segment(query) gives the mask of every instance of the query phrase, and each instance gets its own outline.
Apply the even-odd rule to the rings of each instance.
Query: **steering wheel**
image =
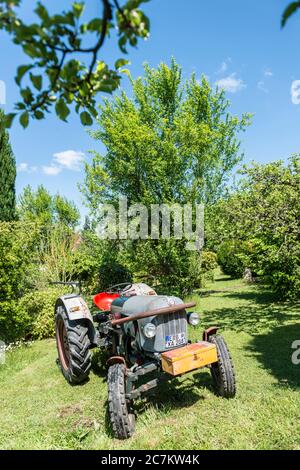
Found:
[[[128,291],[132,286],[132,283],[128,282],[124,282],[126,283],[122,283],[111,286],[105,291],[108,293],[124,293]]]

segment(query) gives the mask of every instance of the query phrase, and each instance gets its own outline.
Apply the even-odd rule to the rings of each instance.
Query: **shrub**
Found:
[[[33,291],[24,295],[19,303],[19,310],[27,321],[27,328],[23,336],[32,338],[33,339],[41,339],[51,337],[53,337],[55,333],[54,316],[54,308],[56,299],[66,291],[65,287],[61,289],[53,288],[49,288],[42,291]]]
[[[0,301],[0,340],[10,343],[25,337],[29,333],[30,329],[31,320],[27,312],[23,312],[17,300],[11,300],[7,301]]]
[[[30,322],[29,318],[20,311],[18,301],[31,287],[31,274],[36,261],[34,253],[34,248],[38,234],[38,230],[35,224],[27,224],[19,222],[2,222],[0,225],[0,339],[10,342],[20,338],[26,334]]]
[[[201,254],[201,285],[205,283],[206,280],[214,281],[214,272],[215,270],[218,266],[217,258],[217,254],[211,251],[203,251]]]
[[[242,277],[245,268],[244,263],[243,257],[241,255],[242,251],[242,247],[240,243],[233,241],[228,241],[221,244],[218,250],[217,257],[218,262],[224,274],[230,275],[234,278],[238,278]]]

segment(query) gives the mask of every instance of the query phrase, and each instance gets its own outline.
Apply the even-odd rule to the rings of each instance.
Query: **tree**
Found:
[[[217,249],[220,255],[219,259],[224,261],[226,270],[237,270],[236,274],[241,274],[242,269],[248,267],[258,276],[267,283],[283,298],[300,296],[300,202],[299,198],[300,178],[300,155],[294,155],[286,166],[281,161],[264,165],[256,164],[245,168],[245,176],[241,183],[240,190],[227,199],[220,202],[211,210],[208,218],[206,234],[209,247],[213,249]]]
[[[239,151],[238,133],[246,128],[249,122],[249,115],[245,114],[240,119],[231,115],[229,111],[229,103],[225,98],[224,91],[213,90],[204,76],[199,82],[194,75],[187,81],[183,80],[181,70],[173,58],[170,67],[162,63],[156,70],[145,65],[145,77],[132,81],[132,98],[123,92],[112,100],[106,100],[100,109],[99,130],[92,133],[94,138],[102,141],[107,151],[102,155],[96,154],[91,164],[87,164],[85,182],[82,189],[92,213],[97,217],[97,209],[101,203],[117,204],[119,196],[126,196],[129,204],[142,203],[148,208],[153,204],[213,203],[223,194],[230,172],[242,157]],[[173,238],[166,240],[148,240],[137,240],[118,243],[120,250],[112,250],[117,258],[138,276],[148,276],[169,291],[184,291],[192,289],[200,276],[199,268],[200,262],[199,255],[186,251],[186,240],[177,240]]]
[[[0,221],[11,221],[15,219],[15,190],[16,168],[15,160],[9,140],[9,135],[2,125],[0,125]],[[3,122],[4,114],[0,109],[0,124]]]
[[[122,68],[129,62],[123,57],[117,59],[113,68],[99,58],[102,49],[109,36],[117,36],[119,48],[126,55],[128,45],[135,47],[140,38],[144,39],[148,37],[150,24],[148,18],[139,7],[148,0],[129,0],[122,4],[117,0],[95,0],[95,4],[99,7],[99,14],[85,21],[84,11],[87,1],[74,1],[70,9],[57,14],[49,13],[43,1],[38,2],[34,11],[36,18],[35,23],[26,23],[22,18],[21,10],[22,0],[0,0],[0,29],[5,30],[28,57],[30,62],[17,67],[16,82],[19,87],[22,100],[16,104],[16,111],[7,116],[6,125],[10,126],[16,114],[20,114],[20,122],[24,128],[28,126],[29,119],[43,119],[53,106],[59,118],[65,121],[70,113],[70,106],[74,104],[83,125],[92,125],[92,117],[98,115],[95,106],[95,98],[98,92],[112,93],[119,85],[122,73],[127,71]]]
[[[80,214],[74,203],[66,198],[59,195],[59,194],[52,196],[45,187],[40,185],[35,192],[28,184],[24,189],[19,198],[18,205],[18,209],[19,219],[24,221],[35,222],[45,227],[54,225],[55,224],[62,224],[73,230],[79,224]]]
[[[250,115],[244,114],[240,119],[229,114],[229,105],[223,90],[213,90],[204,76],[199,83],[194,74],[186,83],[182,78],[182,71],[173,58],[170,67],[162,63],[156,70],[145,65],[145,77],[132,80],[132,99],[123,92],[113,100],[106,100],[100,108],[98,123],[100,128],[91,134],[96,140],[101,140],[107,149],[105,155],[95,155],[91,165],[87,164],[85,184],[82,189],[91,208],[96,209],[99,203],[114,202],[120,196],[126,196],[129,203],[139,202],[147,205],[157,203],[207,203],[218,199],[222,193],[232,170],[242,157],[239,151],[238,133],[244,130],[249,123]]]

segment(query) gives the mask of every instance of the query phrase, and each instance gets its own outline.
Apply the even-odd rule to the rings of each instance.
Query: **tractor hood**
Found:
[[[138,327],[138,332],[134,332],[134,326],[131,322],[123,326],[126,331],[136,338],[137,346],[143,350],[152,353],[157,353],[166,351],[187,344],[187,320],[185,311],[181,311],[173,313],[141,319],[137,321]],[[120,298],[113,301],[112,308],[115,302],[119,304],[119,308],[121,307],[121,312],[122,316],[129,316],[134,315],[148,311],[183,304],[183,302],[179,297],[158,295],[157,296],[141,295],[125,298],[121,306]],[[156,334],[154,338],[147,338],[143,332],[143,327],[148,323],[153,323],[156,327]]]

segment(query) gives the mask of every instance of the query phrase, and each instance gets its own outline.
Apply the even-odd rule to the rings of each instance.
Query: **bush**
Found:
[[[217,257],[218,262],[224,274],[230,275],[234,278],[238,278],[242,277],[245,269],[244,262],[242,255],[242,246],[240,243],[233,241],[228,241],[221,244],[218,250]]]
[[[201,285],[205,284],[206,279],[207,280],[212,281],[214,280],[214,272],[215,270],[218,266],[217,258],[217,254],[211,251],[203,251],[201,254]]]
[[[54,314],[54,308],[56,300],[59,296],[66,292],[65,288],[60,289],[54,288],[49,288],[42,291],[35,291],[25,294],[19,302],[19,310],[27,321],[27,328],[23,335],[23,337],[35,339],[40,339],[53,337],[55,333]]]
[[[27,312],[23,312],[17,300],[1,301],[0,304],[0,340],[10,343],[25,337],[30,330],[30,325],[31,321],[29,316]]]
[[[32,271],[36,263],[34,252],[35,245],[38,234],[38,230],[35,224],[30,224],[18,222],[1,222],[0,225],[0,339],[9,342],[14,341],[24,336],[28,330],[30,320],[27,315],[23,315],[19,307],[19,299],[32,287],[30,283]]]

